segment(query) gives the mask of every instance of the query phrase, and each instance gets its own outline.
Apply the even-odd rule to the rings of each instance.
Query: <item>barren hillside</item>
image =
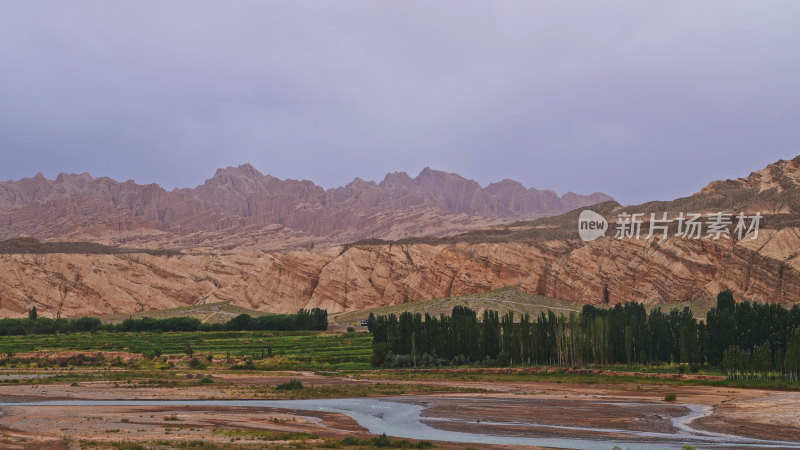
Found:
[[[800,303],[800,204],[800,157],[790,161],[781,161],[742,179],[714,182],[692,196],[678,200],[623,207],[610,200],[591,208],[611,220],[608,236],[586,243],[577,238],[577,210],[555,217],[492,226],[462,234],[389,240],[368,239],[344,245],[335,244],[282,252],[263,250],[256,241],[264,228],[253,227],[252,246],[240,239],[226,248],[193,246],[186,240],[179,253],[162,255],[128,251],[83,253],[8,251],[0,256],[0,313],[20,316],[33,304],[45,315],[68,315],[121,313],[223,301],[255,310],[290,312],[302,307],[322,307],[335,312],[452,296],[514,286],[526,292],[574,302],[600,304],[634,300],[652,304],[710,297],[721,289],[732,289],[738,297],[789,304]],[[761,212],[764,216],[758,238],[688,239],[672,236],[663,242],[657,239],[614,239],[615,216],[621,212]],[[246,201],[229,206],[242,214]],[[402,175],[397,183],[409,183]]]

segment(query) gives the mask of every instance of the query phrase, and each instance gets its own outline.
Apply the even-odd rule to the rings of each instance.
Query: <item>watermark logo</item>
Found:
[[[580,214],[578,224],[580,238],[585,241],[591,241],[600,237],[604,236],[608,228],[608,222],[603,216],[591,210],[583,210]]]
[[[636,213],[620,212],[615,223],[616,231],[614,237],[618,239],[652,239],[660,234],[660,240],[666,240],[670,235],[684,239],[710,239],[714,240],[735,238],[741,240],[748,238],[754,240],[758,238],[760,222],[763,216],[758,211],[753,215],[727,213],[723,212],[711,213],[705,215],[698,213],[680,213],[671,217],[665,211],[659,215],[655,213],[649,213],[649,221],[644,213]],[[580,213],[578,226],[580,238],[585,241],[591,241],[600,237],[604,236],[609,226],[608,222],[602,215],[590,210],[585,210]]]
[[[648,221],[643,213],[631,213],[623,212],[618,215],[615,238],[641,239],[643,224],[649,224],[646,240],[654,237],[656,232],[660,232],[662,241],[669,237],[670,225],[676,224],[674,236],[684,239],[699,239],[704,238],[714,240],[736,238],[741,241],[749,236],[752,241],[758,238],[760,222],[763,217],[759,211],[752,215],[741,213],[735,216],[731,213],[719,212],[706,214],[704,222],[701,213],[686,213],[681,212],[675,217],[669,218],[665,211],[659,218],[655,213],[650,213]]]

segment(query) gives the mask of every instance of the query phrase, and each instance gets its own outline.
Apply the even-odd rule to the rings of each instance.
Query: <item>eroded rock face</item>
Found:
[[[321,307],[335,312],[430,299],[513,286],[531,292],[585,304],[613,303],[635,300],[651,304],[713,297],[720,289],[731,289],[738,297],[787,304],[800,303],[800,264],[796,255],[800,245],[800,229],[762,230],[758,241],[699,241],[670,238],[666,242],[622,241],[607,236],[587,244],[577,240],[524,243],[459,243],[447,245],[412,244],[370,245],[332,248],[324,252],[298,251],[284,254],[237,250],[219,254],[188,254],[179,256],[123,255],[0,255],[0,315],[21,316],[34,304],[42,314],[67,316],[131,312],[221,301],[267,312],[292,312],[302,307]]]
[[[58,254],[36,255],[0,255],[0,313],[10,316],[22,315],[30,306],[36,305],[46,316],[60,313],[64,316],[130,312],[166,308],[221,301],[230,301],[235,304],[273,312],[295,312],[312,295],[320,270],[336,253],[292,253],[276,256],[252,252],[237,252],[223,255],[186,255],[167,257],[144,255],[76,255]]]
[[[603,238],[582,247],[559,259],[544,271],[538,293],[553,297],[593,304],[613,304],[632,300],[652,304],[712,297],[722,289],[732,289],[738,298],[780,303],[789,305],[800,302],[800,263],[795,256],[798,248],[798,228],[779,230],[762,230],[758,240],[734,242],[730,240],[685,240],[673,237],[664,242],[619,240],[612,238]]]
[[[325,308],[333,312],[383,305],[399,304],[423,300],[484,291],[506,286],[521,285],[528,290],[538,286],[541,269],[551,262],[557,253],[564,250],[560,244],[557,249],[524,244],[458,244],[450,246],[435,246],[424,244],[352,247],[327,264],[320,273],[319,282],[307,306]]]
[[[270,312],[293,312],[302,307],[321,306],[333,312],[475,292],[518,283],[534,288],[538,282],[538,275],[529,271],[533,267],[543,267],[552,260],[553,249],[542,249],[524,244],[493,244],[442,246],[420,244],[353,247],[343,252],[340,247],[323,252],[292,252],[285,254],[268,254],[239,251],[227,254],[166,256],[137,255],[1,255],[0,261],[0,313],[11,316],[22,315],[34,304],[44,314],[68,316],[87,314],[121,313],[222,301]]]

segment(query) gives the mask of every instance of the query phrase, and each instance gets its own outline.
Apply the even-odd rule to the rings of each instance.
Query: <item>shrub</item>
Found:
[[[677,394],[675,393],[667,393],[664,398],[664,401],[673,402],[677,400]]]
[[[340,442],[344,445],[349,446],[356,446],[361,445],[361,439],[358,438],[354,436],[349,436],[345,438]]]
[[[287,390],[298,390],[303,389],[303,385],[299,380],[295,379],[291,379],[290,381],[280,384],[276,385],[276,390],[282,391]]]
[[[237,364],[230,367],[231,370],[256,370],[257,368],[253,362],[252,360],[248,360],[241,364]]]
[[[374,438],[373,438],[371,443],[373,446],[380,447],[388,447],[392,446],[392,442],[385,433],[384,433],[379,436]]]
[[[384,367],[390,368],[413,367],[413,360],[411,355],[403,355],[393,354],[389,352],[384,362]]]
[[[508,366],[510,363],[510,357],[505,352],[501,352],[497,357],[497,361],[498,365],[504,366]]]
[[[355,329],[352,327],[347,327],[347,330],[345,330],[349,333],[351,333],[355,332]]]
[[[102,322],[98,319],[93,317],[82,317],[77,319],[72,322],[72,328],[76,331],[83,332],[94,331],[98,329],[102,326]]]
[[[143,354],[146,358],[151,359],[160,358],[162,353],[162,350],[158,348],[144,352]]]
[[[196,358],[192,358],[189,363],[189,367],[193,369],[205,369],[206,365]]]
[[[370,361],[372,366],[382,366],[387,359],[387,355],[390,351],[390,343],[386,342],[382,342],[378,343],[373,343],[373,353]]]
[[[341,441],[342,445],[350,447],[365,447],[388,448],[431,448],[435,446],[429,441],[423,441],[415,442],[401,439],[399,440],[390,439],[385,433],[369,439],[362,439],[352,436],[347,437]]]
[[[203,377],[198,380],[198,384],[212,384],[216,382],[212,379],[207,377]]]

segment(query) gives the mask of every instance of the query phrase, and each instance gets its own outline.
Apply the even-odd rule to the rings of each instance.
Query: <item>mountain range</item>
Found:
[[[712,182],[693,195],[671,201],[623,206],[601,194],[559,197],[506,181],[483,188],[459,176],[426,169],[414,179],[404,174],[389,174],[380,184],[357,180],[342,188],[323,190],[310,182],[273,179],[246,165],[222,170],[198,188],[168,192],[154,185],[143,186],[74,174],[47,181],[41,176],[4,184],[0,190],[3,236],[10,239],[0,243],[0,314],[19,316],[34,304],[44,316],[134,312],[222,301],[266,312],[291,312],[303,307],[322,307],[334,312],[417,301],[508,287],[584,304],[608,305],[634,300],[650,305],[711,299],[722,289],[731,289],[737,298],[786,304],[800,304],[800,161],[799,157],[770,165],[743,178]],[[622,213],[662,214],[723,212],[763,215],[758,238],[688,239],[670,234],[667,239],[616,239],[613,232]],[[578,238],[578,213],[596,200],[591,209],[609,220],[608,235],[587,243]]]
[[[167,191],[155,184],[139,185],[132,181],[118,182],[106,177],[94,178],[87,174],[59,174],[53,181],[38,173],[35,177],[0,183],[0,240],[24,235],[45,239],[62,238],[92,240],[111,244],[179,248],[206,246],[214,248],[256,244],[261,248],[273,250],[290,249],[303,245],[340,243],[367,238],[393,239],[417,235],[439,236],[462,232],[497,222],[549,216],[612,199],[604,194],[579,195],[570,192],[560,197],[552,191],[525,188],[520,182],[505,180],[482,188],[478,183],[455,174],[425,168],[415,179],[404,172],[389,173],[379,184],[357,178],[346,186],[326,190],[310,181],[284,180],[261,173],[250,164],[216,170],[215,175],[196,188]]]

